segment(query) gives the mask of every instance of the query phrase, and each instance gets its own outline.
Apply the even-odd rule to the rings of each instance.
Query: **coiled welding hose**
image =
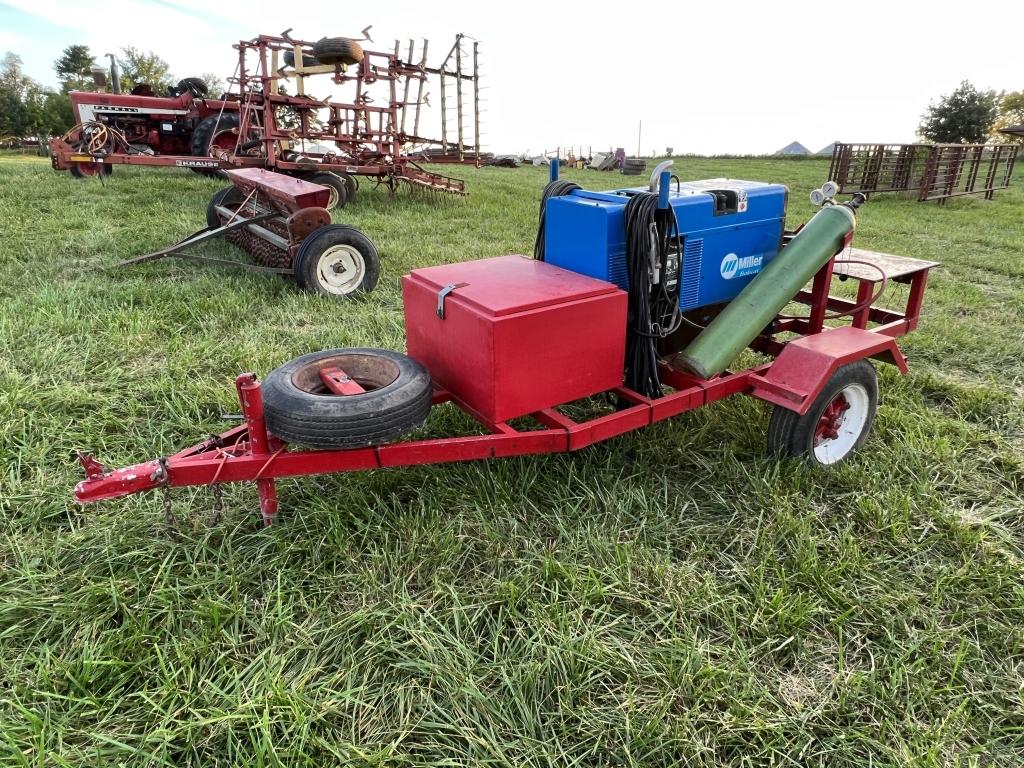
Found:
[[[571,181],[561,180],[556,180],[551,182],[544,188],[540,203],[538,227],[534,250],[534,259],[541,261],[545,261],[545,232],[546,206],[548,201],[551,197],[564,196],[582,188]]]
[[[678,254],[682,253],[678,223],[673,209],[659,210],[657,193],[640,193],[631,197],[625,208],[626,258],[629,281],[628,300],[628,318],[625,366],[625,382],[627,387],[649,398],[657,398],[663,395],[658,370],[657,340],[666,337],[678,329],[683,320],[677,297],[666,286],[665,274],[670,243],[675,240]],[[652,266],[660,277],[655,284],[652,279]]]

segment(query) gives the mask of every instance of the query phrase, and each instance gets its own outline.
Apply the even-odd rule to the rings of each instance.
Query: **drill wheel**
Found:
[[[316,230],[302,242],[294,261],[295,278],[299,287],[305,290],[338,299],[372,291],[379,279],[380,269],[379,255],[371,240],[356,228],[345,225],[327,225]]]

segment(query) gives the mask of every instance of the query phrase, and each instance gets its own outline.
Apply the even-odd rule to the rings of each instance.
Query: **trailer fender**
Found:
[[[858,360],[870,358],[893,364],[904,374],[908,370],[906,360],[894,338],[866,330],[846,326],[799,338],[787,343],[770,368],[762,374],[749,377],[753,387],[749,394],[765,401],[791,410],[801,415],[806,413],[835,371],[839,367]]]

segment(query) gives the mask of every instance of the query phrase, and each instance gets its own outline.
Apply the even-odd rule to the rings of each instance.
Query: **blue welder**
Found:
[[[668,160],[655,169],[648,188],[630,188],[599,192],[586,191],[570,181],[559,180],[557,160],[552,166],[551,180],[542,196],[535,257],[568,270],[612,282],[629,294],[625,371],[627,387],[654,398],[662,393],[658,372],[659,362],[679,351],[778,254],[783,245],[788,190],[784,185],[729,179],[715,179],[672,183]]]
[[[678,228],[670,232],[669,262],[663,279],[671,283],[678,269],[678,306],[684,311],[731,300],[781,250],[788,192],[784,185],[727,179],[712,179],[671,184],[668,190],[668,204],[674,212]],[[553,265],[612,282],[625,290],[629,289],[625,211],[629,199],[648,190],[643,187],[596,192],[576,188],[561,196],[550,196],[545,207],[544,259]],[[672,243],[682,244],[681,259]]]

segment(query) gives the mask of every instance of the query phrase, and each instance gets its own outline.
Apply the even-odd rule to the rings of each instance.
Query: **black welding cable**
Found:
[[[627,342],[625,363],[627,387],[647,397],[658,398],[663,394],[658,373],[657,339],[663,338],[678,329],[683,319],[678,304],[678,295],[666,287],[665,272],[671,240],[676,240],[677,253],[681,253],[681,240],[674,210],[659,211],[657,194],[641,193],[631,197],[625,208],[626,254],[629,281]],[[652,256],[660,277],[656,285],[651,281]]]
[[[582,188],[571,181],[561,180],[556,180],[551,182],[544,188],[540,203],[538,227],[534,250],[534,259],[541,261],[545,261],[545,244],[546,210],[547,202],[551,197],[564,196]]]

